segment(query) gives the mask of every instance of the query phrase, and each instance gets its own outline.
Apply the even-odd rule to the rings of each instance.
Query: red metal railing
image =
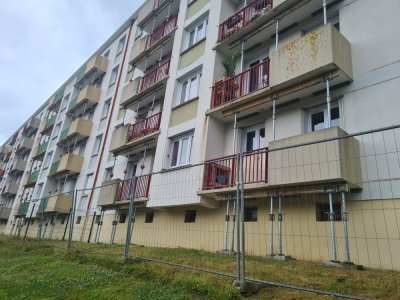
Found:
[[[160,126],[161,118],[162,113],[160,112],[143,120],[136,123],[132,125],[129,134],[128,138],[128,142],[130,142],[134,140],[152,133],[158,130],[159,130]]]
[[[141,79],[140,86],[140,92],[142,92],[165,78],[169,75],[170,60],[169,60],[165,62],[159,65],[159,66],[143,76]]]
[[[0,178],[3,178],[5,173],[5,171],[6,170],[2,169],[0,171]]]
[[[155,2],[154,9],[155,9],[167,0],[155,0]]]
[[[148,197],[151,179],[151,175],[146,175],[142,176],[122,181],[120,184],[119,189],[117,196],[117,201],[131,200],[130,199],[130,197],[133,192],[134,186],[135,183],[136,185],[134,199],[143,198],[144,198]]]
[[[216,107],[235,100],[239,98],[250,94],[258,90],[269,86],[269,78],[270,60],[268,59],[261,63],[248,69],[245,71],[233,77],[223,80],[216,82],[212,89],[211,109]]]
[[[243,27],[254,21],[258,18],[265,14],[272,9],[273,5],[273,0],[254,0],[249,4],[245,7],[237,12],[221,24],[219,26],[219,30],[218,41],[222,41]]]
[[[151,35],[150,36],[149,47],[151,47],[157,42],[167,35],[175,29],[177,25],[178,15],[176,15],[166,19],[162,25],[155,29]]]
[[[231,155],[224,157],[206,161],[203,178],[203,190],[215,189],[229,187],[236,185],[236,173],[237,155]],[[263,148],[259,149],[241,153],[246,155],[243,158],[243,183],[246,184],[266,182],[268,181],[268,153],[264,152],[269,148]]]

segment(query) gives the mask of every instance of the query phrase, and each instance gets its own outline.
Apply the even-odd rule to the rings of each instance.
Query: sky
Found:
[[[0,146],[9,137],[55,92],[130,16],[145,0],[1,0],[0,9]]]

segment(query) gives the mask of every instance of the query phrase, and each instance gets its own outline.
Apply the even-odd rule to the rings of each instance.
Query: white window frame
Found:
[[[193,142],[194,134],[194,132],[191,132],[184,135],[179,136],[171,139],[170,151],[170,155],[168,164],[170,168],[175,168],[187,165],[189,165],[191,160],[191,154]],[[188,139],[188,145],[186,154],[185,161],[181,161],[182,151],[182,145],[184,140],[185,140]],[[174,144],[177,142],[179,144],[178,149],[176,165],[172,165]]]
[[[56,139],[60,134],[61,130],[61,127],[62,123],[60,122],[56,124],[54,128],[53,135],[52,139]]]
[[[176,105],[180,105],[191,100],[195,99],[199,97],[200,87],[202,75],[202,71],[199,71],[187,77],[180,81],[179,87],[179,91],[176,103]],[[194,84],[196,84],[194,94],[191,93],[193,85]]]
[[[184,50],[186,50],[192,47],[202,40],[206,38],[207,31],[208,25],[208,15],[207,15],[199,21],[194,24],[185,30],[185,41],[184,46],[185,44]],[[203,25],[203,30],[200,34],[199,32],[199,27]],[[193,33],[193,40],[191,43],[191,38],[190,38]]]
[[[103,183],[104,182],[112,180],[111,173],[112,175],[114,171],[114,167],[109,167],[105,168]]]
[[[110,81],[109,86],[111,86],[115,84],[116,83],[119,69],[119,65],[117,65],[117,66],[113,68],[110,76]]]
[[[101,118],[102,119],[106,118],[109,114],[111,105],[111,98],[109,99],[104,102]]]
[[[44,160],[43,169],[47,169],[50,165],[50,163],[52,156],[53,152],[49,152],[51,153],[47,153]]]
[[[323,128],[318,129],[314,130],[316,131],[328,128],[328,113],[327,104],[323,104],[316,107],[311,108],[307,110],[306,111],[306,131],[309,132],[313,132],[312,129],[312,120],[311,116],[316,113],[323,112],[324,116],[324,123]],[[336,102],[331,102],[331,110],[335,108],[339,108],[339,118],[337,122],[339,123],[335,124],[331,122],[332,127],[336,126],[340,126],[341,118],[341,112],[340,107],[338,101],[334,101]]]
[[[63,98],[61,106],[61,111],[65,110],[67,107],[68,102],[70,98],[70,94],[69,94]]]
[[[102,140],[103,136],[102,134],[97,136],[96,136],[93,148],[93,152],[92,156],[94,156],[98,155],[98,154],[100,150]]]
[[[125,45],[126,37],[127,36],[123,36],[119,41],[118,43],[117,52],[117,56],[120,55],[123,51]]]

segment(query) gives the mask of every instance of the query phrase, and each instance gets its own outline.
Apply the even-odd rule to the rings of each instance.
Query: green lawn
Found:
[[[168,266],[163,264],[135,261],[125,264],[121,263],[122,246],[82,244],[74,243],[74,247],[84,251],[89,249],[98,252],[118,254],[116,255],[103,255],[71,252],[55,247],[39,247],[36,241],[24,241],[0,235],[0,299],[154,299],[241,299],[240,293],[232,286],[232,279],[224,277]],[[270,280],[306,286],[373,298],[390,299],[400,299],[400,276],[398,272],[372,270],[362,271],[347,271],[323,267],[317,264],[296,261],[283,263],[267,261],[259,258],[249,258],[248,268],[258,277]],[[131,254],[162,259],[230,273],[234,272],[234,257],[224,256],[198,251],[179,249],[162,249],[134,246],[131,250]],[[249,299],[273,298],[278,299],[321,299],[323,296],[281,288],[267,287]],[[66,242],[46,242],[44,244],[65,247]]]

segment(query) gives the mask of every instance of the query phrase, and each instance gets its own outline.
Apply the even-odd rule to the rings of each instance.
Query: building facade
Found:
[[[344,230],[345,210],[342,205],[344,196],[353,221],[350,236],[350,252],[358,254],[352,261],[366,266],[400,269],[400,247],[397,217],[400,207],[399,134],[393,130],[389,135],[344,137],[348,134],[397,125],[400,108],[398,97],[400,58],[399,28],[395,24],[400,5],[397,0],[388,0],[379,6],[373,0],[147,0],[90,59],[65,82],[0,149],[1,200],[0,205],[0,233],[16,234],[31,224],[28,235],[36,236],[40,222],[32,220],[44,216],[50,229],[42,232],[45,237],[61,238],[75,198],[76,204],[74,239],[84,241],[92,234],[91,223],[101,224],[102,235],[91,239],[103,242],[121,242],[130,196],[134,194],[136,212],[134,243],[152,246],[193,248],[216,251],[231,242],[226,225],[231,226],[237,179],[236,173],[237,153],[244,153],[243,166],[247,230],[252,233],[247,239],[249,254],[262,256],[287,254],[297,258],[316,260],[346,260]],[[337,254],[332,258],[329,221],[332,216],[336,227]],[[275,228],[285,232],[283,247]],[[381,215],[382,210],[370,208],[385,207],[388,213]],[[307,228],[307,239],[302,238],[303,228]],[[293,150],[290,145],[308,144]],[[331,138],[321,145],[311,143]],[[382,227],[385,239],[378,241]],[[366,238],[357,238],[360,231]]]

